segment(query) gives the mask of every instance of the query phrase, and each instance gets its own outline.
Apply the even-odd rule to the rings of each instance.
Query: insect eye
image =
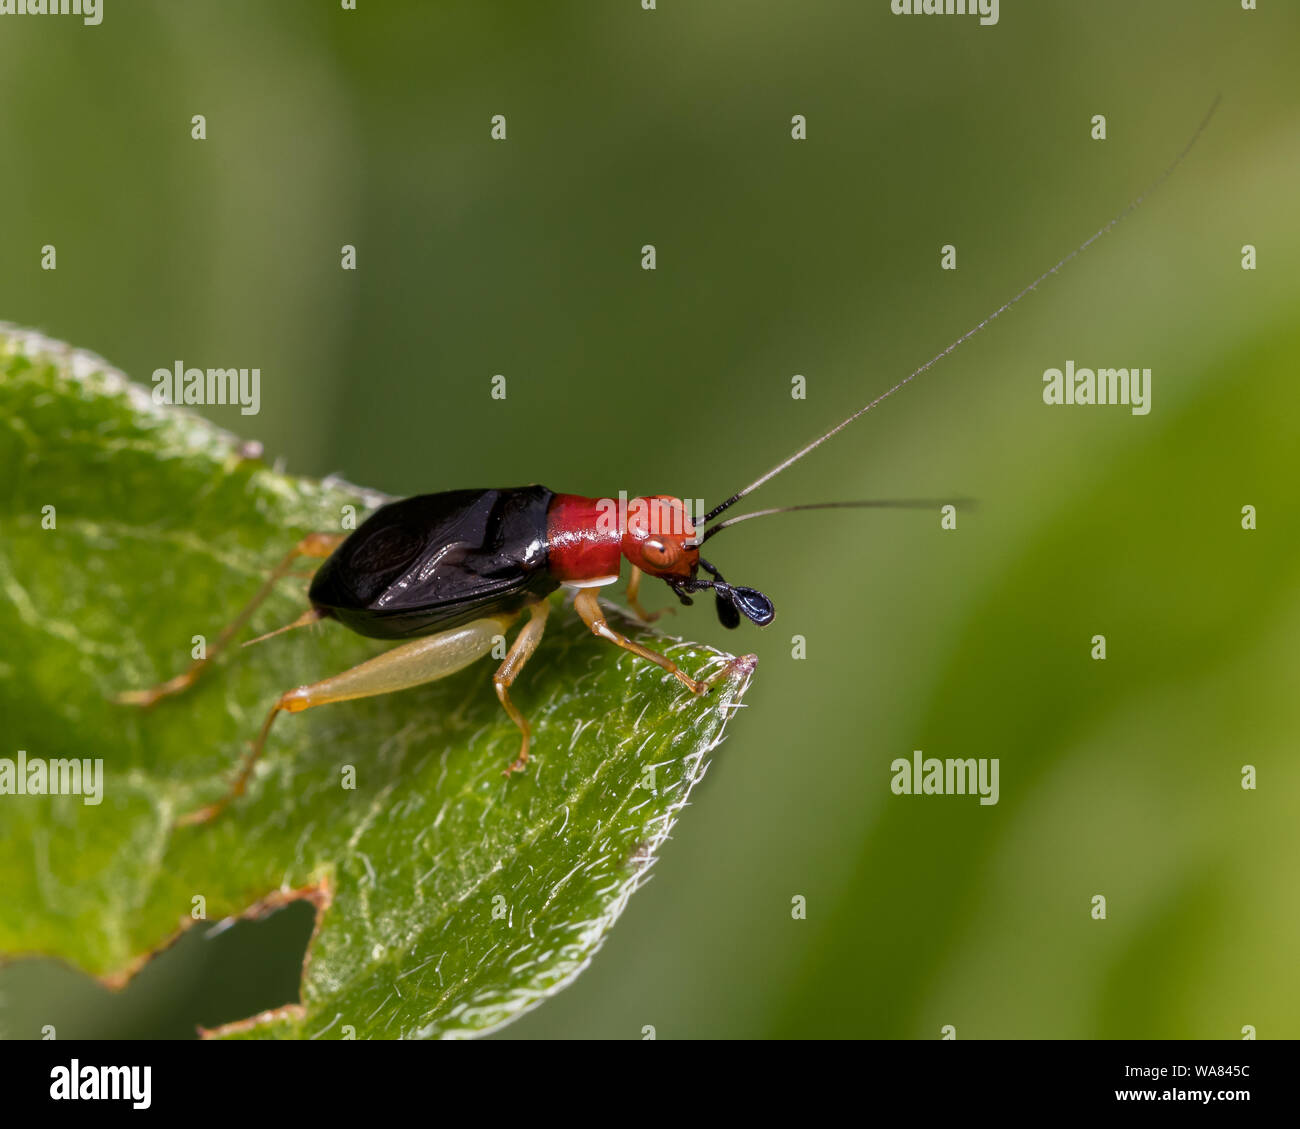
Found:
[[[641,550],[643,558],[654,567],[668,567],[673,563],[677,555],[675,547],[671,547],[660,540],[653,538],[648,538],[642,543]]]

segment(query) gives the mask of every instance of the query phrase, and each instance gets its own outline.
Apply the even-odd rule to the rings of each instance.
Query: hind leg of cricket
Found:
[[[193,684],[205,668],[215,660],[228,646],[234,637],[246,624],[256,610],[273,591],[276,584],[290,572],[296,562],[303,557],[322,559],[328,557],[348,535],[342,534],[313,533],[307,536],[292,549],[271,572],[259,590],[235,618],[226,626],[203,658],[194,660],[185,672],[148,689],[124,692],[113,699],[120,704],[150,707],[162,698],[182,692]],[[313,608],[291,626],[304,625],[320,617]]]
[[[697,695],[707,692],[707,685],[692,678],[678,667],[673,661],[631,640],[609,627],[600,609],[596,588],[584,588],[579,590],[575,600],[575,607],[581,617],[594,634],[658,665],[673,675]]]
[[[234,799],[243,793],[252,771],[265,746],[272,725],[281,712],[296,713],[320,705],[385,694],[438,680],[460,670],[489,653],[496,638],[503,635],[518,613],[486,617],[437,634],[411,640],[332,677],[285,692],[273,704],[249,753],[245,756],[231,789],[219,801],[180,817],[178,825],[201,823],[214,818]]]
[[[494,684],[498,698],[506,712],[520,730],[522,737],[520,755],[505,771],[506,776],[523,769],[528,761],[531,730],[528,722],[509,697],[509,688],[528,659],[535,650],[542,637],[550,607],[549,600],[544,599],[529,606],[530,616],[529,622],[523,627],[494,676]]]

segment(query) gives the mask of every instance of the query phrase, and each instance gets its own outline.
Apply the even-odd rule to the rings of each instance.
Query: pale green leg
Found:
[[[251,751],[245,758],[231,790],[221,800],[181,817],[179,825],[200,823],[214,818],[236,797],[242,794],[252,770],[263,749],[272,724],[280,712],[296,713],[320,705],[385,694],[438,680],[459,671],[490,652],[495,639],[503,635],[517,617],[517,613],[482,618],[441,633],[412,640],[336,675],[283,693],[271,708]]]

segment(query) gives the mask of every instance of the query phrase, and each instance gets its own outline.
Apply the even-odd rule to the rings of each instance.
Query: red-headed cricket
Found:
[[[520,619],[527,616],[492,678],[500,703],[521,733],[520,750],[505,775],[522,770],[529,761],[531,733],[528,722],[510,698],[510,688],[540,642],[551,605],[547,597],[562,586],[575,590],[574,608],[593,634],[663,668],[693,694],[704,695],[710,688],[672,661],[610,627],[597,597],[600,588],[618,581],[625,561],[630,567],[626,601],[644,621],[650,621],[638,599],[644,576],[664,581],[682,604],[691,604],[693,592],[712,591],[721,625],[735,629],[743,618],[761,627],[774,620],[773,602],[757,589],[730,584],[700,550],[719,532],[743,521],[792,511],[837,508],[931,508],[941,503],[916,501],[843,501],[775,508],[718,519],[736,504],[907,385],[1015,305],[1118,224],[1179,165],[1204,130],[1219,103],[1217,98],[1189,141],[1152,185],[1087,239],[962,336],[872,400],[703,515],[692,515],[683,501],[665,494],[613,501],[555,492],[539,485],[500,489],[462,489],[416,496],[381,506],[350,534],[314,533],[297,542],[203,657],[178,676],[153,688],[120,695],[121,702],[145,707],[188,688],[237,635],[279,581],[303,558],[323,560],[310,585],[307,612],[280,631],[330,619],[361,635],[397,641],[393,648],[341,673],[282,693],[272,706],[227,795],[181,819],[182,824],[210,820],[243,791],[278,714],[397,691],[441,679],[486,656]]]

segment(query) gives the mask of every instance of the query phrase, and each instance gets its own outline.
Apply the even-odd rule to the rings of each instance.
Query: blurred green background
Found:
[[[1298,553],[1300,7],[1267,1],[1249,13],[1235,0],[1002,4],[999,23],[891,15],[888,1],[763,2],[387,3],[108,0],[99,28],[71,18],[0,17],[0,317],[99,352],[139,380],[172,363],[262,368],[262,414],[205,410],[299,474],[343,476],[395,494],[540,481],[561,492],[671,493],[715,503],[940,349],[1101,224],[1169,163],[1219,91],[1223,107],[1186,165],[1119,230],[961,351],[761,492],[763,505],[860,497],[977,497],[951,533],[930,513],[799,514],[736,528],[710,554],[731,580],[764,589],[779,608],[773,627],[724,633],[707,605],[679,612],[667,628],[761,657],[754,689],[649,883],[577,985],[507,1030],[514,1037],[769,1036],[958,1037],[1181,1037],[1300,1036]],[[0,1031],[8,1035],[182,1035],[290,999],[311,915],[301,906],[268,922],[181,942],[120,996],[48,962],[0,970]],[[1041,372],[1065,363],[1153,368],[1152,413],[1044,406]],[[938,757],[1000,757],[1001,802],[892,796],[889,763],[917,749]],[[938,269],[944,243],[958,247],[958,271]],[[359,270],[340,270],[341,245],[356,245]],[[39,269],[44,243],[57,245],[58,271]],[[640,270],[642,244],[656,244],[658,270]],[[1259,270],[1240,269],[1244,243],[1258,246]],[[808,140],[791,140],[791,115],[807,115]],[[1107,661],[1090,659],[1092,635],[1107,635]],[[488,137],[496,113],[507,115],[508,141]],[[1242,790],[1242,765],[1257,766],[1259,789]],[[807,400],[790,398],[794,373],[808,378]],[[1091,919],[1093,895],[1107,896],[1108,920]]]

